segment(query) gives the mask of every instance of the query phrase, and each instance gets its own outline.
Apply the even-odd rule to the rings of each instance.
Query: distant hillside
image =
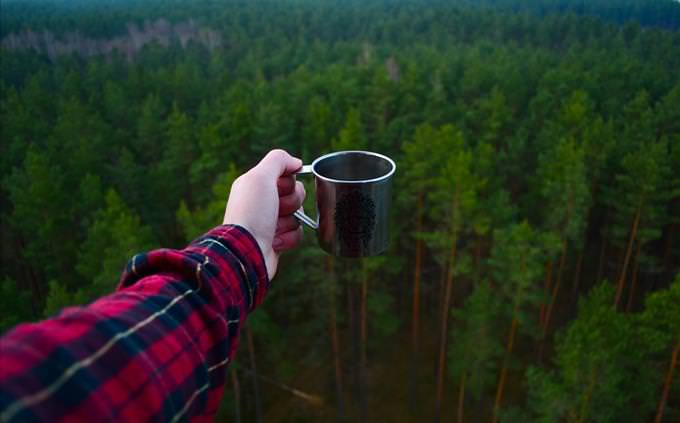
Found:
[[[174,23],[185,21],[188,16],[198,19],[198,24],[215,27],[216,21],[225,19],[225,12],[246,11],[254,4],[267,9],[280,10],[283,17],[300,5],[319,11],[332,11],[336,13],[364,10],[380,11],[389,14],[402,9],[421,9],[425,7],[450,8],[484,8],[516,13],[537,15],[568,14],[595,16],[607,21],[619,23],[636,22],[643,26],[654,26],[669,29],[680,29],[680,2],[676,0],[452,0],[325,0],[291,0],[285,1],[263,0],[252,0],[245,2],[234,0],[197,0],[189,3],[179,0],[2,0],[0,11],[0,36],[31,30],[49,29],[56,36],[74,31],[75,25],[82,34],[92,37],[104,37],[124,35],[126,24],[133,23],[142,26],[145,20],[165,18]]]
[[[656,26],[671,29],[680,29],[680,1],[673,0],[544,0],[460,0],[458,1],[471,6],[499,8],[516,12],[527,12],[542,15],[561,13],[571,13],[596,16],[606,20],[619,23],[636,22],[644,26]]]

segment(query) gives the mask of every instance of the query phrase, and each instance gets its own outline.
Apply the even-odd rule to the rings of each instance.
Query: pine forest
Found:
[[[356,260],[333,257],[320,250],[314,233],[306,229],[302,247],[284,254],[267,299],[248,319],[235,362],[227,369],[227,386],[216,421],[251,422],[680,422],[680,36],[680,2],[673,0],[447,0],[140,0],[2,0],[0,34],[0,331],[55,315],[64,307],[85,304],[114,290],[127,260],[137,253],[161,247],[178,248],[220,223],[232,181],[274,148],[284,149],[308,163],[327,152],[366,149],[390,156],[398,164],[393,187],[389,251],[383,255]],[[314,184],[307,178],[306,211],[314,215]]]

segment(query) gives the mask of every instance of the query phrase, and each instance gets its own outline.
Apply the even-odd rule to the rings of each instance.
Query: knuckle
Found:
[[[243,184],[243,179],[245,175],[246,174],[243,174],[239,176],[232,182],[231,188],[232,186],[232,189],[236,189],[238,187]]]
[[[239,177],[242,181],[242,184],[247,181],[252,184],[256,184],[258,185],[266,183],[267,179],[266,175],[263,172],[261,168],[255,167]]]
[[[275,159],[280,160],[287,158],[288,154],[285,150],[281,149],[272,149],[268,154],[268,156]]]

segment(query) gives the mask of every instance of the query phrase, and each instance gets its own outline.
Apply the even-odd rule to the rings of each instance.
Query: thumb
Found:
[[[270,151],[258,164],[256,167],[261,167],[263,171],[271,175],[272,177],[277,178],[281,176],[291,174],[301,168],[303,164],[301,160],[292,156],[284,150],[280,149],[276,149]]]

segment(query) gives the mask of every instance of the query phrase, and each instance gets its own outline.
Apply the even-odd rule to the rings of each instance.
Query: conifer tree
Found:
[[[106,195],[105,202],[102,209],[96,214],[92,223],[87,230],[87,237],[81,247],[76,266],[78,273],[91,283],[84,289],[87,298],[92,299],[112,292],[117,284],[121,273],[127,261],[137,253],[150,250],[154,243],[150,229],[142,225],[139,217],[125,205],[119,195],[114,190],[109,190]]]
[[[163,142],[165,135],[165,131],[164,126],[165,122],[163,105],[161,99],[156,94],[150,94],[145,99],[141,106],[140,114],[137,119],[137,140],[135,146],[135,151],[146,161],[152,161],[157,160],[163,150]]]
[[[537,197],[531,198],[532,203],[539,201],[547,205],[542,208],[540,218],[545,230],[552,231],[562,239],[557,267],[554,258],[550,256],[547,265],[545,289],[546,293],[545,304],[541,305],[540,320],[543,327],[547,330],[554,303],[561,284],[566,264],[569,247],[583,236],[590,202],[585,159],[585,135],[592,115],[592,105],[586,92],[576,89],[554,112],[554,116],[544,122],[542,130],[538,137],[539,147],[537,170],[535,180]]]
[[[302,130],[302,134],[303,144],[300,149],[301,157],[306,160],[313,159],[315,154],[319,154],[325,150],[332,132],[332,112],[326,101],[321,96],[314,96],[309,101],[305,115],[306,122]]]
[[[0,309],[4,310],[0,318],[0,336],[14,326],[35,317],[38,313],[32,312],[30,293],[28,290],[20,290],[15,281],[5,277],[0,283]]]
[[[619,239],[625,240],[622,263],[617,279],[617,287],[614,304],[619,305],[624,291],[631,261],[637,262],[640,249],[634,249],[635,244],[644,244],[661,236],[661,229],[666,220],[665,207],[669,194],[667,182],[669,174],[667,144],[664,140],[656,142],[643,142],[623,157],[620,171],[616,176],[614,192],[615,228],[614,235]]]
[[[216,124],[208,123],[200,128],[197,135],[198,150],[197,152],[199,158],[190,164],[189,174],[191,197],[196,206],[210,200],[211,191],[206,189],[214,183],[217,177],[225,168],[225,163],[229,163],[231,157],[235,156],[234,152],[225,144],[225,140],[219,132],[219,126]]]
[[[13,208],[9,217],[10,226],[16,232],[25,262],[31,264],[27,270],[29,286],[35,310],[41,310],[46,291],[45,281],[68,273],[72,265],[70,258],[75,255],[76,247],[72,234],[79,232],[75,229],[70,210],[70,200],[64,185],[64,176],[61,167],[50,160],[45,152],[31,147],[27,153],[21,168],[15,168],[12,174],[5,178],[4,185]]]
[[[331,141],[331,145],[334,151],[356,150],[359,149],[366,148],[366,138],[361,119],[361,115],[359,110],[355,108],[349,110],[346,116],[346,120],[344,125],[339,132],[338,138]]]
[[[453,315],[458,323],[452,330],[451,345],[448,356],[449,372],[454,380],[459,381],[459,386],[457,419],[459,423],[465,422],[464,408],[466,392],[470,392],[474,399],[479,400],[494,383],[497,372],[497,365],[503,351],[499,338],[497,325],[500,309],[500,296],[496,295],[488,282],[482,281],[475,285],[473,292],[466,300],[462,309],[453,311]]]
[[[306,160],[310,160],[316,155],[324,151],[328,143],[332,129],[332,117],[331,110],[326,101],[319,96],[314,96],[309,102],[308,108],[305,117],[306,121],[302,131],[302,144],[300,148],[300,157]]]
[[[210,197],[206,203],[192,210],[190,210],[186,202],[182,199],[176,214],[176,218],[183,235],[185,241],[188,242],[203,233],[219,225],[223,220],[225,204],[228,198],[231,187],[234,181],[240,174],[233,163],[229,163],[227,171],[219,174],[211,188]]]
[[[532,319],[530,309],[539,304],[541,296],[537,283],[543,272],[543,261],[545,257],[545,250],[553,246],[556,242],[553,236],[540,234],[525,221],[505,228],[494,231],[494,246],[491,253],[490,263],[494,271],[494,280],[502,294],[502,302],[505,306],[502,310],[502,314],[511,320],[504,359],[499,375],[493,412],[493,421],[497,422],[502,404],[508,369],[517,339],[517,331],[521,328],[526,332],[536,336],[536,324]]]
[[[530,398],[529,403],[539,421],[570,421],[577,422],[642,421],[654,407],[655,370],[647,364],[647,348],[636,334],[636,327],[631,317],[616,310],[612,305],[615,295],[615,289],[608,283],[602,283],[591,290],[587,297],[580,301],[577,317],[568,326],[563,336],[558,338],[555,360],[556,370],[548,371],[538,368],[532,368],[527,372]]]
[[[415,245],[414,250],[412,300],[411,335],[412,341],[411,402],[413,407],[416,402],[416,378],[418,358],[418,354],[420,347],[420,318],[421,296],[421,280],[424,244],[422,234],[424,230],[425,204],[427,193],[432,187],[437,166],[442,158],[432,154],[438,143],[443,141],[439,131],[435,130],[428,122],[417,127],[412,140],[405,142],[402,148],[404,153],[403,164],[403,172],[399,171],[398,182],[404,183],[398,198],[398,205],[406,210],[410,210],[414,201],[416,205],[414,214],[415,224],[413,232]],[[409,221],[407,225],[413,225],[413,221]]]
[[[551,149],[544,154],[539,154],[539,166],[537,172],[537,177],[541,187],[540,192],[543,201],[547,206],[543,208],[544,214],[544,224],[547,230],[551,231],[559,237],[561,245],[559,263],[555,282],[549,295],[548,306],[542,323],[544,336],[548,330],[552,313],[561,284],[569,245],[580,239],[583,235],[586,216],[590,200],[590,193],[587,179],[584,149],[576,145],[575,140],[568,138],[563,138]]]
[[[443,142],[437,142],[438,149],[432,154],[446,154],[446,158],[440,171],[435,177],[434,186],[430,194],[431,220],[439,223],[436,227],[438,232],[426,235],[435,250],[442,252],[442,259],[445,277],[444,281],[440,323],[440,336],[435,411],[437,419],[441,417],[441,405],[443,394],[449,319],[454,277],[460,271],[459,260],[462,254],[458,247],[459,239],[468,229],[478,202],[478,192],[482,189],[486,182],[475,173],[473,152],[465,146],[462,134],[451,125],[445,125],[438,130],[438,136]]]
[[[47,318],[57,315],[60,311],[66,307],[73,306],[84,305],[92,298],[87,295],[84,289],[70,290],[63,284],[56,280],[50,280],[48,283],[48,293],[45,301],[45,305],[42,315]]]
[[[680,273],[668,289],[658,291],[650,294],[645,301],[645,308],[639,317],[642,335],[651,351],[661,355],[668,364],[663,380],[660,397],[656,410],[654,423],[662,423],[666,405],[668,401],[674,374],[677,365],[680,352]]]

